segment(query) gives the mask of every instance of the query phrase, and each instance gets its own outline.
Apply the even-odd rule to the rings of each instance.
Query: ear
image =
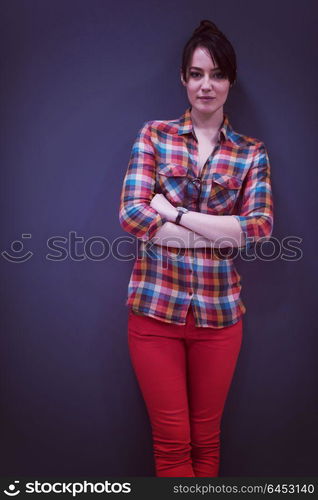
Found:
[[[182,70],[180,70],[180,75],[181,83],[185,86],[186,86],[186,82],[184,80]]]

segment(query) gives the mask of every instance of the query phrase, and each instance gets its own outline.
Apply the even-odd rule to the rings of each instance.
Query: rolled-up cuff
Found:
[[[141,238],[142,241],[147,241],[153,238],[158,230],[166,221],[167,223],[167,219],[162,216],[158,213],[157,215],[150,224],[147,231]]]
[[[240,242],[239,240],[240,246],[240,247],[245,249],[249,249],[254,247],[256,243],[256,239],[255,236],[251,236],[250,233],[251,229],[248,222],[247,218],[244,216],[233,215],[238,221],[240,223],[242,234],[243,232],[244,238],[244,240],[242,237]],[[244,243],[245,240],[245,245]]]

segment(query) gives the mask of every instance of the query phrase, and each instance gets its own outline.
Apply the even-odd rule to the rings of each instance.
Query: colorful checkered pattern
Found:
[[[270,239],[273,227],[273,204],[268,156],[263,141],[234,132],[225,113],[220,131],[218,144],[202,169],[200,179],[196,177],[198,152],[197,141],[192,124],[190,106],[178,120],[156,120],[145,122],[139,131],[133,146],[120,197],[119,220],[123,229],[141,241],[128,286],[128,297],[126,303],[137,313],[149,316],[168,323],[185,324],[188,307],[192,302],[197,326],[220,328],[230,325],[238,321],[246,309],[240,297],[241,287],[241,278],[234,265],[234,259],[221,249],[190,248],[178,248],[156,245],[152,239],[158,230],[166,221],[150,204],[152,197],[157,193],[162,193],[175,206],[185,206],[191,210],[214,215],[234,215],[240,223],[246,238],[248,248],[261,239]]]

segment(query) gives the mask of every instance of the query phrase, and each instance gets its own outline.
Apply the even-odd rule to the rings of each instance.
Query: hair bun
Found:
[[[199,34],[207,32],[219,33],[219,30],[215,24],[209,20],[205,19],[206,20],[201,20],[200,25],[194,30],[193,34]]]

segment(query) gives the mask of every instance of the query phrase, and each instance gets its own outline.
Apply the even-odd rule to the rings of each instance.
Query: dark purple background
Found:
[[[17,259],[32,250],[33,256],[25,262],[14,263],[1,256],[2,287],[1,302],[1,473],[27,475],[154,476],[150,425],[129,358],[127,339],[127,285],[134,260],[123,261],[113,255],[98,259],[92,254],[101,255],[104,247],[98,241],[85,256],[82,243],[78,243],[76,256],[65,253],[63,260],[48,260],[47,239],[55,235],[68,240],[60,245],[67,250],[71,232],[84,239],[105,238],[111,243],[125,235],[118,222],[119,196],[133,141],[144,120],[178,118],[189,104],[179,78],[182,47],[201,19],[210,18],[227,34],[237,50],[239,75],[226,109],[235,130],[264,140],[270,155],[275,206],[274,238],[280,239],[292,235],[304,239],[298,246],[303,252],[296,262],[277,257],[266,262],[236,260],[243,282],[242,297],[248,310],[244,318],[244,341],[223,417],[221,476],[312,475],[317,473],[317,256],[317,49],[316,2],[266,1],[140,1],[2,0],[0,12],[1,88],[1,249]],[[133,246],[127,242],[120,245],[120,252],[134,255]]]

